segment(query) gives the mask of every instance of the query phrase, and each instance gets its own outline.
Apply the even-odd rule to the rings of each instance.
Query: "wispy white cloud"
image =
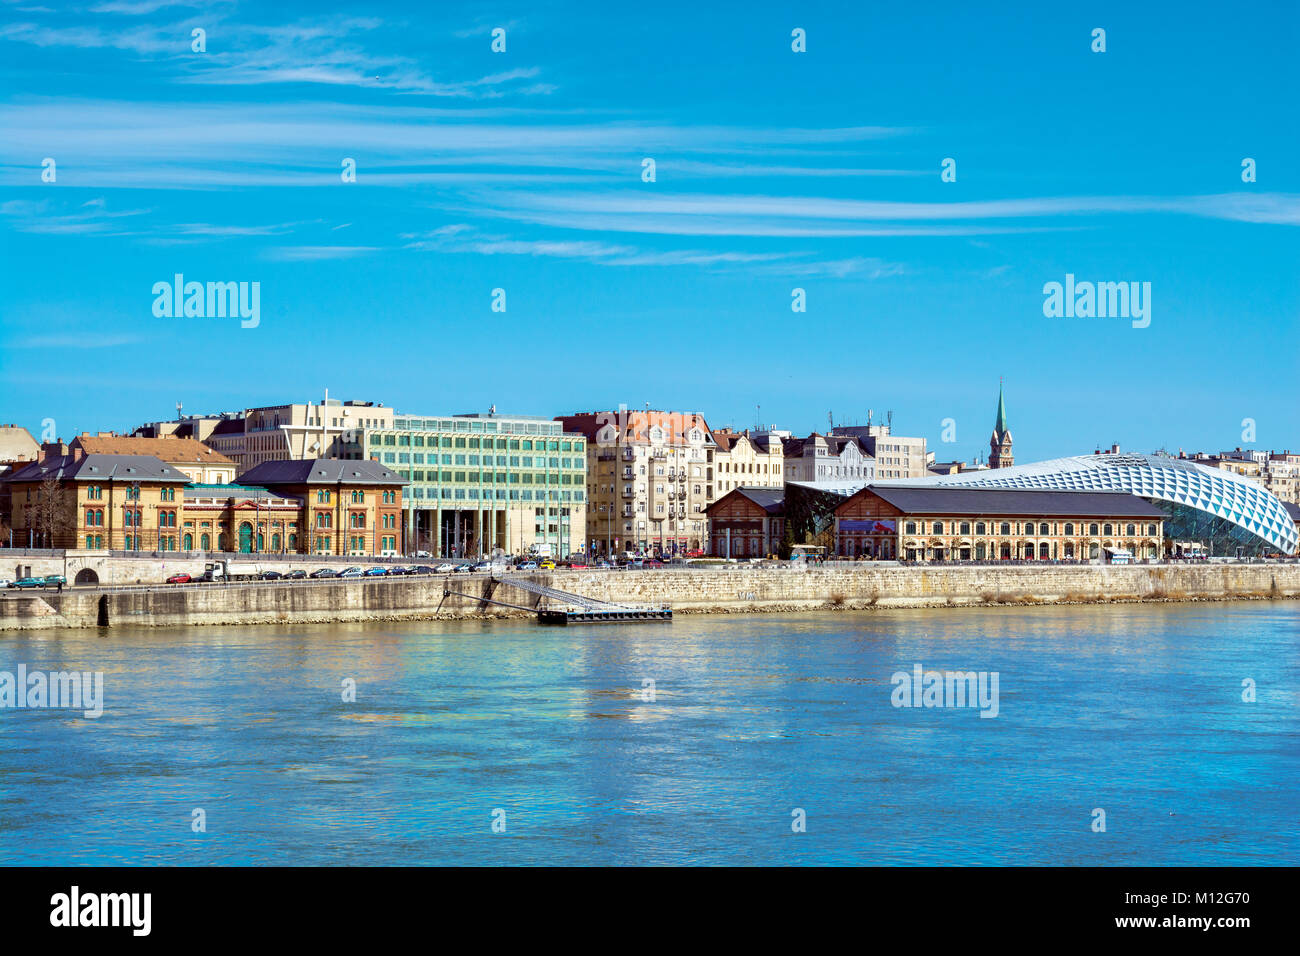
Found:
[[[17,231],[38,234],[122,236],[134,234],[138,221],[135,217],[143,216],[151,210],[143,209],[110,210],[102,197],[84,202],[78,206],[49,200],[11,200],[0,204],[0,216]]]
[[[75,335],[45,335],[20,338],[8,343],[9,347],[17,349],[39,349],[43,348],[93,350],[114,348],[137,344],[144,341],[144,337],[132,335],[106,335],[101,333],[87,331],[86,333]]]
[[[290,83],[364,87],[371,89],[465,99],[495,99],[511,94],[535,96],[553,93],[555,85],[537,80],[539,68],[525,66],[478,76],[451,78],[433,73],[413,57],[372,52],[362,40],[369,35],[371,46],[383,46],[384,38],[375,36],[386,24],[382,18],[330,16],[282,24],[235,23],[229,10],[207,8],[170,23],[141,23],[123,28],[120,24],[20,22],[0,27],[0,39],[45,48],[59,47],[118,50],[157,61],[167,61],[172,80],[179,83],[237,86]],[[155,0],[120,0],[93,7],[96,12],[138,15],[187,4],[163,3]],[[207,51],[195,54],[191,48],[191,30],[199,26],[207,32]]]
[[[275,261],[316,261],[355,258],[372,254],[381,251],[380,247],[370,246],[292,246],[290,247],[274,247],[265,252],[265,258]]]
[[[1300,196],[1288,194],[1239,194],[1163,197],[1059,197],[929,203],[753,195],[653,194],[628,190],[602,193],[514,192],[478,195],[491,215],[539,225],[592,231],[725,236],[845,237],[892,236],[964,236],[1033,232],[1071,227],[1068,219],[1105,215],[1174,214],[1257,223],[1300,225]]]
[[[471,225],[461,223],[447,225],[425,233],[404,235],[407,250],[486,255],[511,255],[582,260],[604,266],[649,267],[693,266],[706,268],[763,267],[763,271],[796,276],[812,276],[878,278],[901,274],[904,270],[902,264],[866,257],[810,262],[811,252],[804,251],[751,252],[738,250],[656,249],[592,240],[524,239],[481,233]]]

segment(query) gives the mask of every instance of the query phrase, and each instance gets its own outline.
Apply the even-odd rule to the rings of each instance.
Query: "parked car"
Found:
[[[490,572],[494,566],[490,561],[486,561],[473,565],[472,570],[474,572]]]
[[[456,569],[456,565],[449,563],[443,563],[438,565],[435,569],[436,573],[453,573]]]
[[[362,568],[354,566],[345,569],[337,574],[338,576],[344,578],[354,578],[363,577],[365,573]]]
[[[389,574],[389,572],[386,568],[380,567],[371,567],[364,572],[364,576],[385,576]]]
[[[610,569],[614,566],[609,561],[601,559],[590,566],[597,569]]]
[[[44,578],[40,577],[26,577],[17,579],[9,584],[9,588],[24,589],[44,587]]]
[[[66,578],[61,575],[46,575],[43,579],[45,585],[52,586],[66,585],[67,583]]]
[[[555,570],[556,566],[555,562],[548,558],[538,563],[538,568],[542,570]]]
[[[524,571],[534,571],[538,569],[538,564],[534,561],[526,561],[517,565],[517,570]]]
[[[413,573],[421,575],[436,574],[436,570],[434,567],[426,565],[421,565],[412,569]]]
[[[472,564],[464,563],[456,566],[454,569],[454,573],[469,573],[472,569]]]
[[[302,569],[297,569],[290,572],[285,575],[286,578],[295,580],[304,579],[307,577],[307,572]]]
[[[173,584],[180,584],[191,583],[192,579],[191,575],[187,573],[177,573],[166,578],[166,583]]]
[[[315,579],[335,578],[339,576],[339,572],[331,568],[322,568],[310,573],[309,577]]]
[[[278,580],[285,576],[280,572],[272,570],[263,570],[259,576],[261,580]]]
[[[696,548],[698,549],[690,549],[684,552],[683,556],[687,558],[702,558],[706,556],[704,550]]]

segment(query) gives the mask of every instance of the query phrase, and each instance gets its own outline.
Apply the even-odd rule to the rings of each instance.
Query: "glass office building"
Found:
[[[581,550],[585,537],[586,440],[583,436],[563,433],[561,423],[549,419],[488,414],[431,417],[396,414],[393,427],[366,429],[362,437],[363,457],[379,461],[410,481],[403,498],[406,552],[427,551],[437,556],[470,558],[489,555],[498,549],[510,554],[539,553],[561,557]]]
[[[900,485],[1089,491],[1123,491],[1148,500],[1167,514],[1164,537],[1169,546],[1196,545],[1209,556],[1254,556],[1271,553],[1296,554],[1298,542],[1296,526],[1281,502],[1259,483],[1241,475],[1170,456],[1110,452],[921,479],[877,482],[882,485]]]

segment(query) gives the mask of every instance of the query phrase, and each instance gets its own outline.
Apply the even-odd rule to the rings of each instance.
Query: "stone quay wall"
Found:
[[[767,567],[745,566],[629,571],[566,570],[510,576],[613,603],[671,605],[676,613],[754,613],[803,610],[976,605],[1300,598],[1300,564],[1212,564],[1099,566],[1092,565],[908,567],[886,566]],[[530,616],[543,598],[485,575],[463,575],[125,588],[68,588],[61,595],[52,591],[5,592],[0,601],[0,629],[300,623]],[[516,605],[504,608],[485,599]]]

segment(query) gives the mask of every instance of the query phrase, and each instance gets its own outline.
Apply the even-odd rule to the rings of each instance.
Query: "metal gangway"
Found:
[[[545,585],[518,574],[504,575],[495,571],[491,577],[495,583],[520,589],[567,607],[549,609],[537,608],[538,621],[544,624],[607,623],[672,619],[672,610],[669,606],[634,605],[618,604],[581,595]]]

